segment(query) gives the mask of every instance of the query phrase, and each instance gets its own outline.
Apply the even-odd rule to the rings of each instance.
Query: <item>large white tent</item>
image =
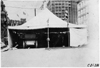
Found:
[[[34,31],[34,29],[49,28],[69,28],[70,36],[70,46],[75,46],[82,45],[87,43],[87,36],[86,32],[87,34],[86,26],[83,26],[71,24],[67,22],[62,20],[56,16],[50,11],[46,8],[47,9],[42,10],[42,12],[40,13],[35,17],[24,24],[19,26],[9,26],[8,29],[9,45],[11,46],[11,40],[10,36],[9,29],[12,30],[12,29],[19,30],[28,30],[33,29]]]
[[[67,22],[66,22],[62,20],[56,16],[50,11],[47,9],[45,9],[35,17],[30,20],[24,24],[20,26],[16,26],[12,27],[12,26],[7,28],[12,29],[34,29],[45,28],[50,27],[48,28],[52,27],[56,27],[54,28],[58,27],[56,28],[63,27],[67,27]]]

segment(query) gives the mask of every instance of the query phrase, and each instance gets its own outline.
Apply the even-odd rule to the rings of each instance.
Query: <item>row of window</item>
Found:
[[[86,15],[79,17],[78,18],[78,23],[81,24],[86,24],[87,20],[88,22],[89,15],[87,13]]]
[[[84,20],[86,21],[78,21],[80,22],[78,24],[82,25],[83,24],[87,25],[88,21],[89,20]]]
[[[68,5],[72,3],[70,3],[52,3],[52,5]]]
[[[53,3],[71,3],[73,1],[63,0],[65,1],[61,0],[60,1],[58,0],[56,1],[50,1]]]
[[[85,8],[78,11],[78,16],[81,16],[85,14],[88,14],[89,10],[88,11],[88,7],[85,7]]]
[[[71,4],[61,5],[57,5],[53,4],[55,5],[51,5],[57,7],[62,7],[63,9],[63,6],[68,6],[66,7],[71,6]]]
[[[60,10],[56,9],[51,11],[55,12],[59,13],[59,12],[63,13],[67,10],[68,11],[67,9],[62,9]]]
[[[88,5],[88,0],[82,0],[78,5],[78,9],[83,8],[83,7]]]
[[[67,10],[70,8],[68,7],[63,6],[61,7],[52,7],[52,10],[60,11]],[[63,8],[62,9],[62,7],[63,7]]]

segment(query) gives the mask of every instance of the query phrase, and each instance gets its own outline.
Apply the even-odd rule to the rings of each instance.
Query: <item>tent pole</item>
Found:
[[[46,48],[49,48],[49,40],[50,42],[49,33],[49,28],[47,28],[48,34],[47,40],[48,44],[48,47]]]
[[[46,48],[49,48],[49,40],[50,42],[49,33],[49,27],[47,27],[47,41],[48,45],[47,43],[48,47]],[[49,18],[47,21],[47,26],[49,26]]]

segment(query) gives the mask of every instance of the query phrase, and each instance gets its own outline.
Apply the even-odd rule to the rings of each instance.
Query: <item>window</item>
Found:
[[[64,6],[61,7],[64,8]]]

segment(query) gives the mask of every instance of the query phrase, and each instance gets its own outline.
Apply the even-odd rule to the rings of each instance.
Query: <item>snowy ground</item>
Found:
[[[22,49],[12,50],[4,52],[1,53],[1,62],[2,67],[29,67],[27,66],[32,67],[30,66],[38,67],[42,67],[40,66],[45,67],[83,67],[83,66],[87,67],[87,65],[93,63],[93,64],[98,63],[98,49],[99,49],[97,45],[97,48],[95,43],[99,43],[96,41],[90,41],[92,42],[96,42],[93,44],[94,43],[89,43],[89,45],[79,48],[56,48],[48,50],[44,49],[45,48],[35,49]]]

